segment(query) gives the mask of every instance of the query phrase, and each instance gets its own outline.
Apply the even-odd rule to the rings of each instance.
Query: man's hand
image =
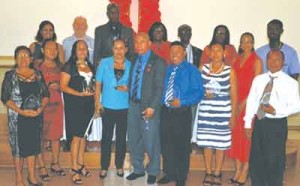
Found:
[[[176,97],[173,101],[169,102],[170,105],[175,108],[179,108],[180,106],[180,100],[177,98]]]
[[[115,88],[119,91],[127,92],[128,90],[128,86],[122,85],[123,86],[118,86]]]
[[[267,105],[265,105],[261,104],[261,109],[266,113],[270,114],[274,114],[275,112],[275,110],[273,106],[269,104]]]
[[[154,113],[154,109],[149,107],[145,109],[142,113],[145,118],[149,118],[153,117]]]

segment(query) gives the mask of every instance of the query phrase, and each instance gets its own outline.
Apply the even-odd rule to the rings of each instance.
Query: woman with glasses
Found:
[[[237,56],[237,54],[236,50],[234,46],[230,44],[230,33],[226,25],[217,25],[219,26],[215,27],[213,34],[213,37],[209,45],[204,48],[200,61],[200,66],[204,66],[203,65],[211,62],[212,60],[210,57],[211,49],[211,45],[216,42],[221,44],[225,47],[224,56],[224,63],[229,66],[232,66],[232,64]]]
[[[22,170],[23,166],[23,159],[27,160],[29,174],[27,179],[30,185],[38,186],[42,185],[35,176],[35,166],[36,156],[41,153],[41,135],[43,120],[43,111],[48,102],[50,96],[41,73],[33,68],[31,50],[25,46],[20,46],[15,49],[15,53],[14,57],[16,62],[15,68],[5,73],[5,76],[2,84],[1,97],[1,101],[8,107],[8,118],[9,140],[13,156],[16,173],[16,186],[25,186]]]

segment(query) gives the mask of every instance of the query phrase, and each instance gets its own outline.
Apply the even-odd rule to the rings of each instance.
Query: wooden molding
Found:
[[[0,60],[14,60],[14,57],[12,56],[0,56]]]

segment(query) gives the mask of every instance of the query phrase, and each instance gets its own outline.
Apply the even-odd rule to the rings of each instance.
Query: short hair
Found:
[[[188,24],[184,24],[178,27],[178,33],[182,30],[187,29],[191,31],[192,33],[192,29],[191,26],[187,25]]]
[[[116,42],[121,42],[125,44],[123,45],[127,48],[128,47],[127,44],[124,39],[120,38],[117,38],[119,39],[113,40],[112,45],[113,47]]]
[[[18,46],[15,48],[14,55],[14,59],[16,59],[18,54],[21,50],[25,50],[29,55],[31,58],[32,56],[32,54],[30,50],[27,46],[21,45],[22,46]]]
[[[170,48],[173,46],[181,46],[184,50],[185,48],[185,47],[182,42],[178,41],[173,41],[172,43],[171,41]]]
[[[281,29],[283,29],[283,25],[282,21],[281,21],[278,19],[274,19],[270,21],[267,26],[271,25],[269,24],[274,24],[279,25]]]
[[[47,25],[50,25],[52,27],[53,31],[53,37],[50,39],[53,39],[55,42],[57,37],[55,31],[54,24],[48,20],[45,20],[41,22],[39,26],[39,28],[35,37],[35,38],[38,42],[42,42],[44,39],[40,32],[41,32],[43,28]]]
[[[22,46],[17,46],[14,52],[14,58],[16,61],[18,53],[22,50],[24,50],[28,53],[31,58],[32,56],[32,54],[30,50],[27,46],[21,45]],[[34,66],[32,62],[32,60],[29,65],[29,68],[33,69],[34,67]],[[17,68],[18,66],[17,62],[14,66],[14,68]]]
[[[249,32],[246,32],[242,34],[240,38],[240,44],[241,42],[243,37],[246,36],[250,36],[252,39],[254,43],[255,39],[253,34]],[[242,48],[241,48],[239,44],[238,54],[242,54],[244,52]],[[254,51],[255,50],[253,46],[252,51]]]
[[[154,23],[153,23],[148,33],[149,37],[151,42],[153,42],[154,38],[154,30],[159,27],[162,26],[164,35],[163,37],[163,41],[167,41],[167,30],[164,24],[160,22],[156,22]]]
[[[107,5],[107,10],[106,11],[108,12],[113,9],[115,8],[118,9],[119,12],[119,6],[117,4],[111,3]]]
[[[74,18],[73,24],[75,24],[77,20],[84,20],[86,23],[87,25],[87,19],[85,17],[81,16],[78,16]]]
[[[222,45],[225,45],[223,46],[230,44],[230,33],[228,27],[225,25],[219,25],[215,27],[213,34],[212,41],[211,39],[210,45],[211,45],[216,42],[216,34],[218,29],[220,28],[224,28],[225,30],[225,34],[226,34],[224,42]]]
[[[271,49],[267,54],[267,61],[271,53],[280,53],[281,55],[281,57],[284,63],[285,60],[285,54],[283,53],[284,52],[279,49]]]
[[[210,43],[209,48],[211,49],[213,45],[220,45],[225,52],[225,45],[224,44],[220,42],[215,41],[212,43]]]

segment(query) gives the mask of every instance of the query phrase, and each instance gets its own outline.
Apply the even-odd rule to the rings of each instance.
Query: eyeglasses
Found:
[[[217,31],[216,34],[223,35],[221,34],[225,35],[227,33],[224,31]]]
[[[247,42],[240,42],[240,44],[253,44],[255,42],[249,42],[251,41]]]
[[[25,58],[29,57],[29,54],[27,53],[20,53],[22,54],[18,54],[17,57],[18,59]]]

